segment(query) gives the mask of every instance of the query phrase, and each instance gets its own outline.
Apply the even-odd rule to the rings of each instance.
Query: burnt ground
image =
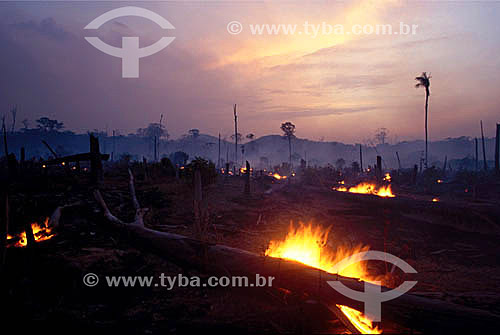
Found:
[[[128,287],[110,288],[101,283],[95,287],[85,287],[81,279],[90,272],[100,275],[158,276],[161,272],[170,277],[179,274],[208,276],[193,269],[181,269],[158,256],[138,248],[128,236],[112,227],[105,221],[90,189],[74,185],[70,188],[54,189],[52,194],[43,196],[46,211],[50,212],[58,205],[78,202],[63,212],[57,237],[37,244],[36,249],[8,248],[4,270],[1,303],[6,307],[3,317],[19,329],[60,330],[72,333],[175,334],[200,332],[263,334],[287,333],[300,334],[325,333],[347,333],[347,329],[330,315],[324,315],[292,297],[284,298],[270,292],[239,292],[229,288],[199,288],[177,287],[173,289]],[[251,196],[243,196],[243,179],[234,177],[229,179],[219,178],[215,184],[206,187],[204,191],[210,214],[208,240],[262,254],[271,239],[283,239],[291,222],[315,223],[331,229],[328,245],[333,248],[339,245],[368,245],[373,250],[387,251],[405,260],[417,270],[418,285],[411,292],[500,314],[499,219],[496,202],[455,199],[433,203],[428,196],[414,197],[401,188],[399,197],[388,199],[334,192],[327,186],[308,186],[296,181],[290,183],[253,180]],[[172,178],[138,182],[137,193],[140,204],[151,209],[146,218],[146,225],[153,229],[192,236],[192,185]],[[106,179],[101,191],[114,214],[128,222],[134,218],[125,176]],[[370,269],[376,274],[385,274],[385,264],[373,264]],[[402,280],[395,271],[394,280]]]

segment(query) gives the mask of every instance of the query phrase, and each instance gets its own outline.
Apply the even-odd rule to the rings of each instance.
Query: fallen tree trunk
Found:
[[[139,208],[134,188],[130,187],[136,210],[136,220],[132,223],[125,223],[112,215],[98,190],[94,194],[108,220],[129,233],[132,241],[186,269],[198,268],[213,275],[228,276],[247,276],[250,282],[258,275],[266,277],[273,277],[272,288],[283,289],[303,296],[307,299],[314,299],[336,313],[336,304],[349,306],[360,311],[364,310],[363,302],[353,300],[341,294],[328,285],[327,281],[339,281],[354,290],[364,291],[364,282],[357,279],[339,276],[293,261],[258,255],[247,251],[222,245],[212,244],[176,234],[156,231],[145,227],[142,222],[146,209]],[[406,293],[395,299],[382,303],[382,328],[395,324],[427,333],[443,333],[484,332],[494,330],[500,326],[500,317],[489,312],[458,305],[439,300],[421,297]],[[133,177],[130,171],[130,183],[133,184]]]

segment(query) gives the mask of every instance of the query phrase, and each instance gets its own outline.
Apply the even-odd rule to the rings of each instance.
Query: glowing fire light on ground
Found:
[[[352,187],[348,188],[344,187],[332,188],[337,191],[353,193],[364,194],[369,194],[376,195],[382,197],[396,197],[393,193],[390,185],[377,187],[377,185],[370,183],[362,183]]]
[[[265,253],[266,256],[288,259],[297,261],[304,264],[332,273],[335,265],[340,261],[349,256],[360,252],[367,251],[370,247],[361,245],[353,248],[347,248],[339,247],[335,251],[325,248],[328,240],[329,229],[324,229],[320,226],[317,226],[301,224],[296,228],[291,224],[287,235],[284,240],[272,240],[269,244],[268,248]],[[358,311],[342,305],[337,305],[350,321],[361,333],[367,334],[382,333],[377,327],[373,327],[371,320]],[[366,262],[357,262],[339,272],[339,275],[348,277],[359,278],[365,281],[375,281],[378,279],[369,275]]]
[[[433,197],[432,202],[438,202],[441,200],[438,198],[434,198]]]
[[[278,180],[285,179],[288,177],[286,176],[281,176],[281,175],[277,173],[271,174],[273,173],[268,174]]]
[[[38,242],[44,241],[50,239],[56,235],[52,232],[52,228],[48,227],[48,222],[49,218],[46,218],[43,225],[36,223],[32,223],[31,226],[33,233],[35,241]],[[11,247],[27,247],[27,242],[26,231],[24,231],[19,234],[14,236],[7,234],[7,240],[11,240],[17,238],[17,242]]]
[[[391,182],[391,177],[389,173],[386,173],[383,179],[384,181]]]
[[[242,167],[241,166],[240,171],[241,174],[245,174],[247,171],[246,167]],[[250,172],[253,172],[253,168],[250,168]]]
[[[355,309],[342,305],[336,305],[348,318],[353,325],[363,334],[380,334],[383,332],[377,327],[373,327],[372,322],[365,317],[362,313]]]

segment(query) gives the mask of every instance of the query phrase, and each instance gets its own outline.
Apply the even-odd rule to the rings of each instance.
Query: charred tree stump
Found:
[[[495,149],[495,170],[497,174],[500,174],[500,124],[497,124],[496,126],[496,130]]]
[[[1,225],[0,229],[0,274],[2,273],[4,265],[5,265],[6,257],[6,249],[7,235],[9,231],[9,202],[8,193],[5,193],[5,211],[4,224]]]
[[[476,136],[475,141],[475,171],[477,172],[479,169],[479,164],[478,147],[478,140]]]
[[[31,224],[29,222],[25,224],[25,230],[27,243],[27,247],[30,248],[31,248],[35,246],[35,240]]]
[[[149,179],[148,167],[147,160],[144,156],[142,161],[143,163],[144,179],[144,181],[148,181]]]
[[[402,167],[399,154],[396,150],[396,155],[398,162],[398,169],[401,170],[402,170]]]
[[[23,169],[24,169],[25,163],[25,148],[23,147],[21,147],[20,152],[20,168]]]
[[[360,168],[362,174],[363,172],[363,157],[362,150],[362,146],[361,143],[359,148],[360,162]]]
[[[194,172],[193,184],[194,188],[193,206],[194,212],[194,236],[199,239],[203,239],[206,229],[206,213],[205,208],[203,204],[202,185],[202,181],[200,169],[196,168]]]
[[[218,158],[217,169],[220,169],[221,167],[221,135],[219,132],[218,137]]]
[[[233,107],[234,119],[234,124],[235,134],[234,132],[235,140],[235,162],[234,164],[236,165],[238,161],[238,137],[237,118],[237,106],[235,103]],[[235,174],[235,171],[234,172]]]
[[[415,163],[413,171],[412,178],[413,185],[416,185],[417,181],[418,169],[418,165],[416,164]]]
[[[251,194],[250,193],[250,174],[251,176],[250,169],[250,164],[247,160],[246,162],[245,179],[245,184],[244,193],[247,195]]]
[[[378,155],[377,157],[376,172],[376,177],[379,182],[382,180],[382,157]]]
[[[96,184],[100,183],[103,179],[103,170],[100,151],[98,138],[91,134],[90,135],[90,167],[91,183]]]
[[[154,136],[154,162],[157,162],[158,161],[157,152],[157,138],[158,137]]]
[[[481,129],[482,144],[483,156],[484,170],[486,171],[488,170],[486,154],[485,143],[484,133],[483,128],[483,124],[482,120],[480,121]]]

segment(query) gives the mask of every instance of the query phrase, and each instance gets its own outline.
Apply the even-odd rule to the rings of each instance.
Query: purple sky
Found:
[[[389,0],[361,1],[271,2],[195,2],[191,1],[130,3],[108,2],[0,2],[0,63],[2,71],[0,78],[0,106],[5,113],[14,104],[19,104],[18,121],[46,116],[64,121],[68,128],[80,132],[97,128],[118,129],[124,135],[157,120],[164,113],[168,130],[174,138],[198,127],[203,133],[229,135],[232,131],[232,104],[238,103],[241,132],[260,136],[278,132],[282,121],[291,121],[296,124],[298,137],[360,143],[372,138],[377,128],[389,128],[390,141],[423,138],[424,90],[414,89],[414,77],[425,71],[432,73],[430,108],[430,139],[434,140],[450,137],[478,135],[479,120],[484,119],[486,136],[494,136],[494,123],[498,121],[500,59],[499,2],[422,2]],[[105,24],[96,33],[82,29],[94,18],[111,9],[133,5],[147,8],[163,16],[176,27],[166,33],[177,38],[168,47],[154,55],[140,60],[140,79],[121,78],[121,60],[100,52],[84,40],[84,36],[98,36],[107,43],[121,47],[121,36],[139,36],[142,47],[156,42],[165,33],[155,23],[136,17],[119,18]],[[349,28],[354,24],[392,24],[399,29],[399,22],[418,25],[417,34],[407,36],[353,35],[319,35],[315,38],[303,34],[251,35],[248,24],[297,24],[300,30],[305,21],[314,24],[344,24]],[[244,29],[240,35],[230,35],[225,27],[232,20],[241,21]]]

